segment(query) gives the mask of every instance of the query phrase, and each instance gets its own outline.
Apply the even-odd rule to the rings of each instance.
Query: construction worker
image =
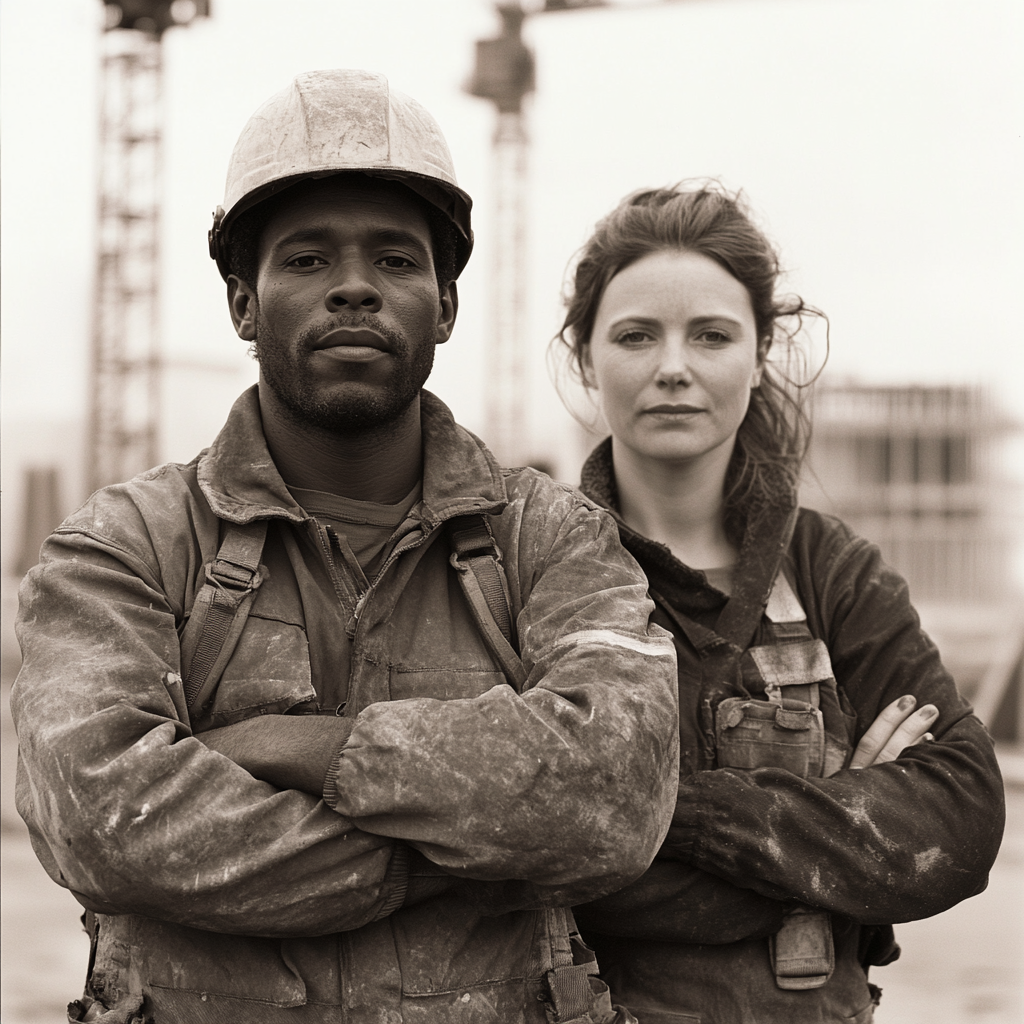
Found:
[[[134,1022],[385,1022],[622,1022],[565,907],[614,891],[643,873],[666,835],[678,787],[678,733],[674,646],[649,617],[645,577],[619,544],[613,519],[575,492],[530,469],[505,470],[423,385],[457,318],[457,278],[471,253],[470,198],[457,186],[447,145],[429,113],[373,73],[326,70],[303,75],[254,114],[237,143],[211,239],[237,334],[254,345],[260,383],[240,396],[215,443],[188,465],[166,465],[94,495],[50,537],[22,588],[19,633],[25,660],[12,697],[21,748],[17,801],[43,866],[84,905],[93,947],[85,996],[69,1006],[70,1020]]]
[[[1002,785],[991,739],[955,687],[909,600],[907,584],[882,559],[879,550],[833,517],[799,507],[797,484],[809,426],[790,378],[803,318],[815,313],[798,298],[780,293],[779,256],[740,198],[713,183],[633,192],[602,220],[580,254],[561,338],[611,430],[583,467],[582,490],[615,513],[623,541],[646,570],[660,622],[676,637],[680,687],[681,778],[672,827],[658,857],[641,880],[576,911],[584,937],[596,949],[606,981],[641,1021],[716,1024],[869,1024],[881,994],[868,972],[898,957],[892,924],[934,915],[981,891],[1000,845],[1004,816]]]

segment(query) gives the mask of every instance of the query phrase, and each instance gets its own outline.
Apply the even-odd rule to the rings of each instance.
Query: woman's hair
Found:
[[[700,186],[642,190],[628,196],[600,222],[578,256],[570,290],[566,297],[567,314],[557,338],[568,348],[573,373],[587,386],[586,356],[601,298],[613,276],[649,254],[670,250],[692,251],[715,261],[746,287],[753,308],[759,356],[764,360],[773,346],[784,349],[782,363],[801,362],[802,354],[794,342],[802,327],[804,315],[824,316],[795,296],[778,297],[775,291],[780,272],[778,256],[771,242],[755,224],[740,194],[733,194],[714,183]],[[785,502],[794,491],[809,439],[810,423],[804,410],[801,387],[786,373],[766,363],[760,385],[752,390],[749,408],[740,427],[725,483],[726,529],[739,525],[733,520],[740,506],[754,496]]]

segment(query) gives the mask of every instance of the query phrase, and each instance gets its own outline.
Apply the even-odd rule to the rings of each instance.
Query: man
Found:
[[[372,73],[333,71],[306,74],[256,112],[237,143],[211,239],[238,335],[253,344],[261,381],[237,401],[217,441],[188,466],[168,465],[96,494],[50,538],[23,587],[20,632],[25,662],[13,698],[21,749],[17,799],[44,867],[85,905],[94,948],[86,996],[71,1005],[72,1019],[156,1022],[576,1022],[618,1020],[564,907],[617,889],[644,871],[668,829],[678,778],[674,649],[649,619],[644,576],[618,545],[614,523],[579,495],[530,470],[504,470],[422,385],[457,316],[456,278],[471,253],[470,200],[457,186],[444,138],[427,112]]]

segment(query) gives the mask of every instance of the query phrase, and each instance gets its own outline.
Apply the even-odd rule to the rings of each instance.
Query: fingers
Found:
[[[895,732],[912,713],[916,704],[916,699],[911,695],[904,695],[886,707],[878,716],[868,729],[858,744],[850,764],[850,768],[863,768],[875,763],[875,759],[890,740]]]
[[[894,731],[889,739],[875,757],[873,764],[879,764],[894,760],[902,753],[904,749],[930,737],[928,730],[938,716],[938,708],[929,704],[922,707],[905,719]]]

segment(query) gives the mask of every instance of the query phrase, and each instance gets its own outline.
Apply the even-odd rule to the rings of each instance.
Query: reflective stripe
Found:
[[[574,646],[595,644],[620,647],[640,654],[655,657],[674,656],[675,650],[672,641],[666,637],[655,637],[641,638],[634,636],[620,634],[611,630],[601,629],[597,630],[584,630],[566,635],[557,641],[557,646],[569,645]]]

